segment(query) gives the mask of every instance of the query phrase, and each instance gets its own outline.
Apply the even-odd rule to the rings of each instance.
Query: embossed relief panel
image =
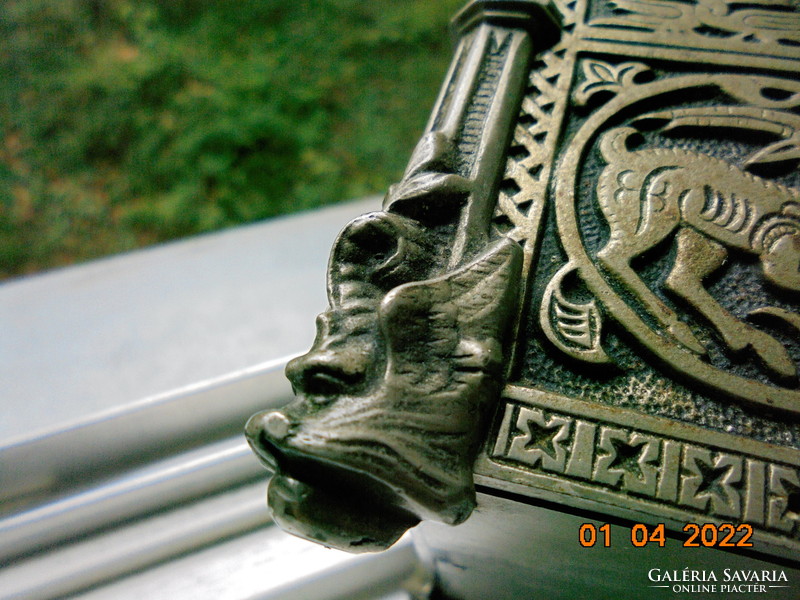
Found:
[[[506,400],[498,420],[498,432],[487,452],[488,459],[479,465],[479,472],[491,470],[490,464],[503,465],[504,471],[492,475],[505,479],[512,490],[579,508],[602,509],[606,513],[629,518],[650,514],[680,530],[680,524],[713,522],[750,523],[756,531],[757,549],[796,558],[800,493],[797,452],[762,444],[744,442],[728,435],[675,424],[667,429],[659,418],[637,416],[631,412],[609,412],[603,406],[513,385],[506,390]]]
[[[643,513],[678,523],[701,519],[753,523],[766,550],[790,555],[800,549],[800,489],[796,485],[800,460],[800,393],[797,370],[800,359],[800,105],[798,18],[795,3],[661,2],[603,1],[562,5],[568,35],[534,65],[509,157],[495,223],[525,247],[526,292],[514,373],[477,472],[508,482],[514,490],[531,495],[602,509],[623,516]]]
[[[800,42],[800,17],[796,11],[798,5],[796,0],[753,0],[742,2],[727,0],[697,0],[691,1],[653,0],[600,0],[589,3],[585,22],[587,27],[583,36],[584,40],[617,41],[626,44],[639,44],[659,48],[651,53],[672,54],[678,49],[691,51],[691,56],[709,56],[719,62],[721,58],[709,55],[716,50],[721,50],[730,55],[734,53],[748,55],[759,64],[766,64],[765,58],[796,58]]]
[[[455,20],[457,51],[430,120],[401,180],[389,189],[381,211],[353,220],[334,243],[328,275],[329,309],[319,317],[313,347],[286,368],[298,396],[291,405],[253,415],[247,426],[248,441],[273,473],[267,496],[276,522],[295,534],[354,552],[386,548],[422,519],[459,525],[476,507],[475,482],[572,507],[680,528],[686,521],[746,522],[754,527],[758,550],[792,558],[800,555],[800,158],[800,60],[795,3],[715,0],[610,0],[551,2],[543,0],[472,0]]]
[[[557,161],[540,266],[535,275],[532,326],[540,326],[553,346],[578,361],[601,365],[604,374],[637,372],[639,381],[661,377],[646,366],[660,363],[678,371],[695,392],[675,391],[698,409],[701,395],[712,400],[697,413],[669,415],[719,428],[744,426],[740,419],[724,410],[732,404],[760,417],[766,408],[780,410],[785,425],[800,408],[797,384],[797,234],[798,178],[794,135],[800,86],[789,79],[738,74],[699,74],[651,69],[642,62],[611,63],[589,58],[579,60],[572,107],[564,125],[567,133]],[[538,372],[542,353],[526,351],[528,372]],[[771,430],[739,432],[775,441]],[[650,402],[639,402],[641,410],[659,412]],[[797,443],[788,428],[781,439]],[[658,382],[648,380],[647,388],[658,389]],[[553,259],[563,251],[563,265]]]

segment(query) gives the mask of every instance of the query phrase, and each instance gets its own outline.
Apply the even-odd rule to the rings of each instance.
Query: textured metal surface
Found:
[[[270,484],[269,499],[275,520],[290,532],[337,547],[359,552],[385,548],[422,518],[454,524],[464,521],[475,505],[471,470],[481,432],[505,374],[517,304],[521,251],[510,239],[492,237],[489,227],[513,120],[518,110],[530,59],[535,49],[554,40],[556,30],[546,9],[537,2],[476,2],[463,11],[454,24],[461,37],[452,66],[425,133],[415,150],[402,180],[388,191],[383,210],[350,222],[335,243],[328,276],[329,309],[317,319],[317,339],[308,353],[292,361],[286,369],[299,398],[284,410],[259,413],[248,422],[247,435],[256,453],[275,474]]]
[[[289,531],[354,551],[384,547],[420,518],[459,524],[472,507],[471,484],[462,467],[473,458],[473,439],[485,440],[474,469],[483,487],[524,503],[554,503],[684,535],[687,526],[752,530],[752,544],[735,551],[795,562],[800,554],[800,319],[797,293],[800,289],[800,15],[796,1],[577,0],[554,3],[471,1],[454,23],[459,45],[432,117],[403,178],[386,196],[384,211],[352,222],[335,244],[328,276],[330,310],[319,319],[317,342],[287,370],[300,396],[288,409],[257,414],[248,427],[249,440],[264,462],[280,474],[271,492],[273,512]],[[470,377],[490,380],[474,403]],[[444,588],[459,584],[457,571],[441,573]],[[346,492],[332,493],[331,477],[346,478]],[[487,319],[477,336],[470,328],[476,313]],[[506,552],[475,549],[480,561]],[[449,502],[425,503],[428,497],[451,495]],[[461,481],[448,487],[436,471]],[[509,260],[492,260],[502,248],[508,248]],[[444,556],[455,547],[440,536]],[[409,379],[386,395],[401,374]]]
[[[795,41],[797,17],[788,3],[743,8],[725,3],[590,2],[561,5],[565,22],[574,24],[559,46],[543,54],[530,76],[534,86],[526,100],[507,168],[514,193],[499,199],[498,220],[528,251],[527,309],[523,315],[516,370],[499,411],[478,471],[522,488],[525,495],[561,501],[651,523],[666,522],[677,532],[687,523],[749,523],[759,551],[792,558],[798,557],[798,468],[800,461],[797,322],[798,218],[797,126],[800,85],[796,78],[800,55]],[[550,180],[547,188],[530,181],[531,170]],[[756,74],[768,61],[772,70]],[[549,117],[537,118],[549,106]]]

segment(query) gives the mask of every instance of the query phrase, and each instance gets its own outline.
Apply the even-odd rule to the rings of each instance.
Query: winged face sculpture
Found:
[[[254,415],[247,425],[248,438],[260,456],[277,471],[270,482],[269,501],[275,518],[285,529],[332,546],[354,550],[384,549],[421,518],[456,524],[468,517],[475,503],[472,479],[472,466],[490,400],[498,394],[503,377],[504,353],[516,292],[514,277],[520,267],[520,251],[512,241],[501,239],[476,260],[448,274],[421,281],[412,279],[428,256],[426,244],[414,242],[424,232],[417,222],[389,213],[372,213],[349,224],[334,247],[329,286],[331,309],[318,317],[318,336],[311,351],[289,363],[286,371],[299,397],[287,407]]]
[[[247,425],[248,442],[273,473],[268,502],[277,523],[300,536],[354,552],[384,549],[421,520],[464,525],[439,536],[445,547],[470,539],[473,522],[492,523],[491,509],[476,512],[476,479],[486,494],[518,504],[565,506],[680,530],[686,522],[746,524],[763,553],[796,559],[800,532],[800,296],[800,61],[794,4],[705,0],[474,0],[454,20],[459,45],[429,122],[401,181],[389,190],[382,209],[347,224],[334,245],[328,270],[329,309],[318,318],[313,348],[286,367],[297,397],[289,406],[256,414]],[[507,556],[506,539],[489,556]],[[458,554],[481,573],[480,559]],[[456,585],[452,597],[462,597],[468,587]],[[521,533],[515,547],[530,543]]]
[[[309,352],[288,364],[287,372],[298,398],[286,408],[253,415],[246,428],[248,440],[263,462],[275,472],[269,487],[269,503],[275,520],[290,532],[349,551],[385,549],[422,518],[454,524],[464,521],[476,504],[472,468],[492,408],[504,383],[518,307],[522,250],[518,243],[492,232],[491,219],[512,123],[520,102],[534,37],[539,45],[553,43],[552,17],[541,3],[528,1],[472,2],[455,21],[463,34],[454,64],[427,131],[416,148],[402,181],[389,190],[383,211],[366,215],[347,225],[333,246],[328,275],[329,310],[317,318],[317,338]]]

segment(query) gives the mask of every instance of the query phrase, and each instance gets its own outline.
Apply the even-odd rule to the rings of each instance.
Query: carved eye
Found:
[[[339,394],[345,391],[350,384],[342,372],[334,369],[323,368],[307,369],[303,376],[301,386],[306,394],[325,396]]]
[[[377,268],[397,251],[397,238],[384,229],[376,227],[366,227],[353,234],[351,240],[359,250],[360,254],[359,259],[373,268]]]
[[[343,234],[337,249],[336,260],[348,264],[359,273],[355,276],[360,279],[366,279],[380,269],[398,252],[399,234],[393,225],[385,217],[381,218],[374,215],[367,215],[352,223]]]
[[[356,383],[359,378],[358,375],[347,374],[343,369],[330,360],[329,355],[323,356],[317,353],[312,352],[291,361],[287,366],[286,373],[296,391],[315,396],[326,396],[340,394]]]

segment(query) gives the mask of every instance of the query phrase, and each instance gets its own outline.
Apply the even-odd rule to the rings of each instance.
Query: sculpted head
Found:
[[[286,371],[298,397],[283,409],[255,414],[247,424],[247,437],[258,455],[275,473],[269,485],[268,500],[276,522],[294,534],[350,551],[385,549],[422,518],[456,524],[468,517],[475,503],[472,469],[488,408],[498,395],[504,372],[504,350],[516,299],[516,275],[520,266],[519,246],[506,239],[496,242],[472,262],[444,274],[430,242],[430,232],[414,219],[381,211],[351,221],[333,246],[328,278],[329,309],[317,318],[317,338],[308,353],[291,361]]]

